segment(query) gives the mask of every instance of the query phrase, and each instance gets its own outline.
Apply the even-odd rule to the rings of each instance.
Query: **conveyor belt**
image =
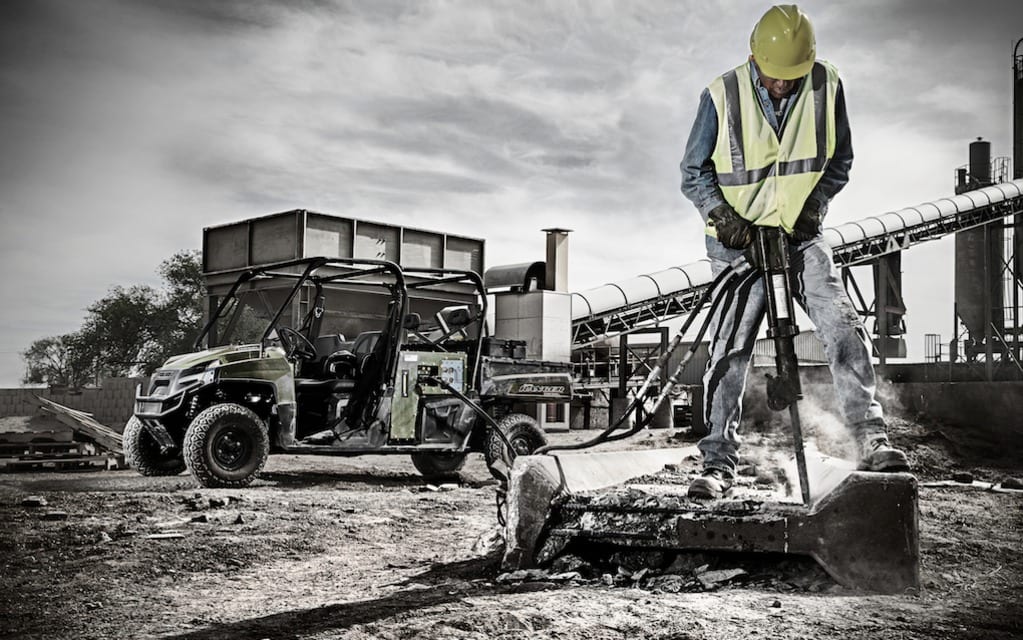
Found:
[[[845,267],[868,262],[886,254],[907,249],[924,242],[1015,215],[1023,214],[1023,178],[980,189],[825,229],[824,237],[833,250],[836,264]],[[649,325],[668,320],[690,312],[701,291],[711,282],[709,260],[702,260],[572,294],[573,346],[579,348]]]

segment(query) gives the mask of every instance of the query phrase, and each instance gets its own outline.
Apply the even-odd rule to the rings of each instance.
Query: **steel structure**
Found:
[[[1023,215],[1023,178],[949,197],[825,229],[823,235],[834,253],[835,262],[843,268],[869,263],[928,241],[1018,215]],[[706,259],[572,294],[572,322],[573,348],[582,349],[646,326],[664,322],[688,313],[711,280],[710,262]]]

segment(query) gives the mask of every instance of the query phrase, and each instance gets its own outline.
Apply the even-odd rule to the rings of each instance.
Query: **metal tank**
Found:
[[[956,312],[969,334],[970,341],[975,345],[983,344],[990,333],[990,324],[1000,329],[1004,326],[1003,311],[1002,263],[1004,251],[1003,244],[1004,229],[999,225],[985,225],[975,229],[959,232],[955,239],[955,298]],[[957,194],[991,185],[991,149],[990,142],[978,139],[969,145],[969,172],[965,175],[958,173],[958,179],[966,181],[956,185]]]

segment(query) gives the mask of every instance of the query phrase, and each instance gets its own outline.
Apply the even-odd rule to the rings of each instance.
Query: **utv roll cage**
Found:
[[[314,257],[279,262],[244,270],[222,297],[193,345],[199,351],[221,319],[240,310],[240,305],[232,306],[232,302],[237,302],[243,285],[263,279],[272,278],[281,281],[294,281],[283,302],[279,304],[261,335],[259,341],[261,350],[303,287],[314,286],[313,303],[298,330],[310,342],[318,336],[323,312],[324,286],[341,283],[349,287],[386,288],[390,293],[387,316],[381,335],[387,341],[384,349],[386,366],[384,380],[391,380],[397,368],[403,329],[407,330],[425,344],[439,351],[447,351],[441,343],[462,329],[476,324],[477,328],[468,351],[472,360],[468,373],[469,379],[474,380],[479,372],[483,341],[487,336],[487,297],[482,277],[474,271],[437,268],[404,268],[388,260]],[[456,328],[450,329],[439,316],[442,332],[440,338],[432,339],[418,331],[420,319],[417,314],[409,314],[410,291],[421,292],[447,285],[470,286],[475,294],[478,310],[454,315]],[[228,331],[234,321],[228,318]]]

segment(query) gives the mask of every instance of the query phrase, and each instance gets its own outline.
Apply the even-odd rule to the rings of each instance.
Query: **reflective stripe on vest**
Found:
[[[822,175],[835,150],[835,100],[838,84],[837,70],[829,63],[818,61],[803,82],[782,124],[780,139],[768,122],[755,89],[748,62],[716,79],[708,88],[718,115],[718,136],[712,156],[719,186],[726,201],[743,217],[763,226],[780,226],[790,233],[805,201]],[[707,234],[715,236],[713,227],[708,225]]]

